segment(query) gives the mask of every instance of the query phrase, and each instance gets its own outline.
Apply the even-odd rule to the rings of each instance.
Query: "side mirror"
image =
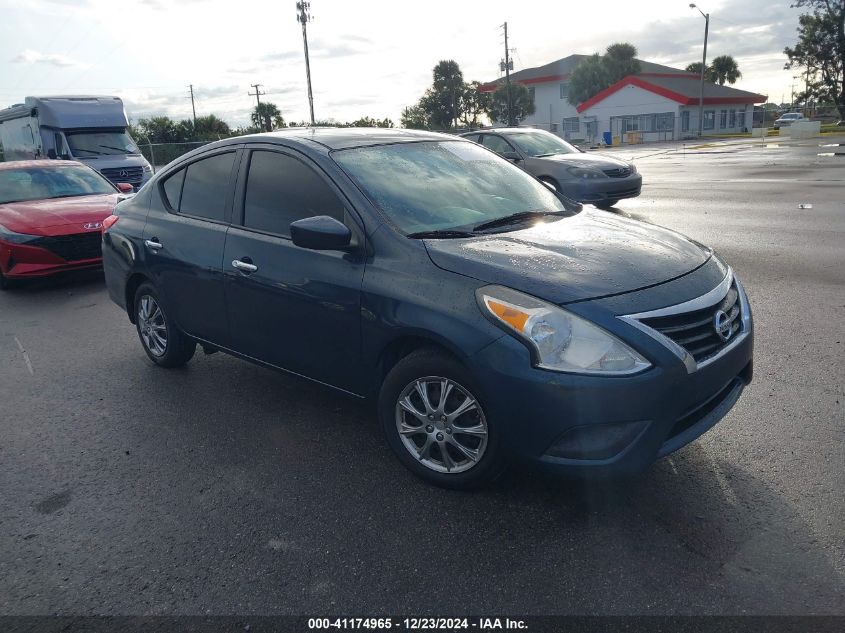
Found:
[[[514,162],[518,162],[522,160],[521,156],[517,152],[513,151],[507,151],[502,154],[503,158]]]
[[[57,159],[57,153],[55,149],[51,148],[47,150],[47,155],[48,159],[53,159],[53,160]]]
[[[133,185],[129,183],[116,183],[115,185],[118,190],[122,193],[133,193],[134,189]]]
[[[295,221],[290,224],[291,237],[294,244],[303,248],[314,250],[345,250],[351,245],[352,233],[347,226],[335,219],[328,216],[315,216]]]

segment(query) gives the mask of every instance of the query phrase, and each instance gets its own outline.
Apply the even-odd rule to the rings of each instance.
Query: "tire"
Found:
[[[614,207],[620,201],[617,199],[611,199],[595,203],[596,207],[603,210],[608,210]]]
[[[14,280],[7,277],[0,270],[0,291],[8,290],[19,287],[19,284],[23,282],[18,280]]]
[[[412,472],[429,483],[445,488],[466,490],[480,487],[494,480],[505,468],[497,428],[484,410],[473,378],[463,365],[446,353],[431,348],[414,352],[397,363],[386,376],[379,393],[378,412],[388,442],[400,461]],[[422,390],[428,395],[428,407],[422,397]],[[443,385],[446,385],[446,399],[442,402]]]
[[[141,343],[148,357],[157,365],[168,368],[184,366],[193,356],[196,349],[196,343],[179,330],[167,314],[154,287],[148,283],[142,283],[137,290],[133,302],[136,327]]]

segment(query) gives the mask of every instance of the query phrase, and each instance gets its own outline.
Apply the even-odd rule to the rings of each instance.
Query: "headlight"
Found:
[[[28,234],[22,234],[11,231],[0,224],[0,239],[9,243],[20,244],[25,244],[31,241],[38,239],[40,236]]]
[[[634,174],[638,173],[638,171],[636,165],[632,162],[633,163],[629,163],[631,169]]]
[[[150,164],[150,163],[145,161],[143,165],[143,171],[146,173],[152,173],[152,168]]]
[[[620,340],[596,325],[557,306],[502,286],[487,286],[476,290],[476,297],[481,310],[496,323],[529,346],[536,366],[547,370],[586,374],[611,375],[626,375],[639,372],[651,366],[647,360]]]
[[[602,171],[587,168],[573,167],[568,167],[567,171],[571,177],[582,179],[587,179],[606,178],[606,175]]]

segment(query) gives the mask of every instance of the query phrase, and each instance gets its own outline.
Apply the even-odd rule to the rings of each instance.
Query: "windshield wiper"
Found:
[[[554,215],[558,216],[563,215],[567,215],[565,211],[527,211],[513,214],[485,222],[475,226],[472,231],[483,231],[489,229],[521,223],[529,220],[546,216]]]
[[[74,151],[72,152],[78,152],[82,151],[97,155],[106,155],[105,153],[94,150],[83,148],[76,148],[72,150]]]
[[[441,238],[447,239],[452,238],[472,237],[475,235],[471,232],[461,230],[447,229],[435,230],[415,232],[407,235],[407,237],[416,239]]]
[[[101,144],[97,146],[107,149],[110,149],[115,150],[119,152],[130,152],[126,148],[122,148],[105,145]]]

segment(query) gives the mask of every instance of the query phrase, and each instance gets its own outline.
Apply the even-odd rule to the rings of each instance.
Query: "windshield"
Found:
[[[109,131],[89,131],[69,132],[65,133],[70,150],[73,156],[82,158],[101,155],[117,155],[136,154],[140,153],[137,147],[131,138],[125,131],[119,130]]]
[[[37,167],[6,169],[0,169],[0,204],[12,202],[102,194],[115,194],[115,188],[95,170],[81,166],[71,166],[44,168]]]
[[[406,234],[473,226],[515,214],[530,211],[558,212],[571,210],[555,194],[528,174],[492,152],[472,143],[461,141],[419,142],[349,149],[333,152],[332,157],[361,187],[370,198],[395,225]]]
[[[524,132],[515,132],[506,134],[506,138],[516,145],[521,151],[529,156],[535,157],[562,154],[576,153],[579,151],[570,144],[551,133],[543,131],[529,131]]]

